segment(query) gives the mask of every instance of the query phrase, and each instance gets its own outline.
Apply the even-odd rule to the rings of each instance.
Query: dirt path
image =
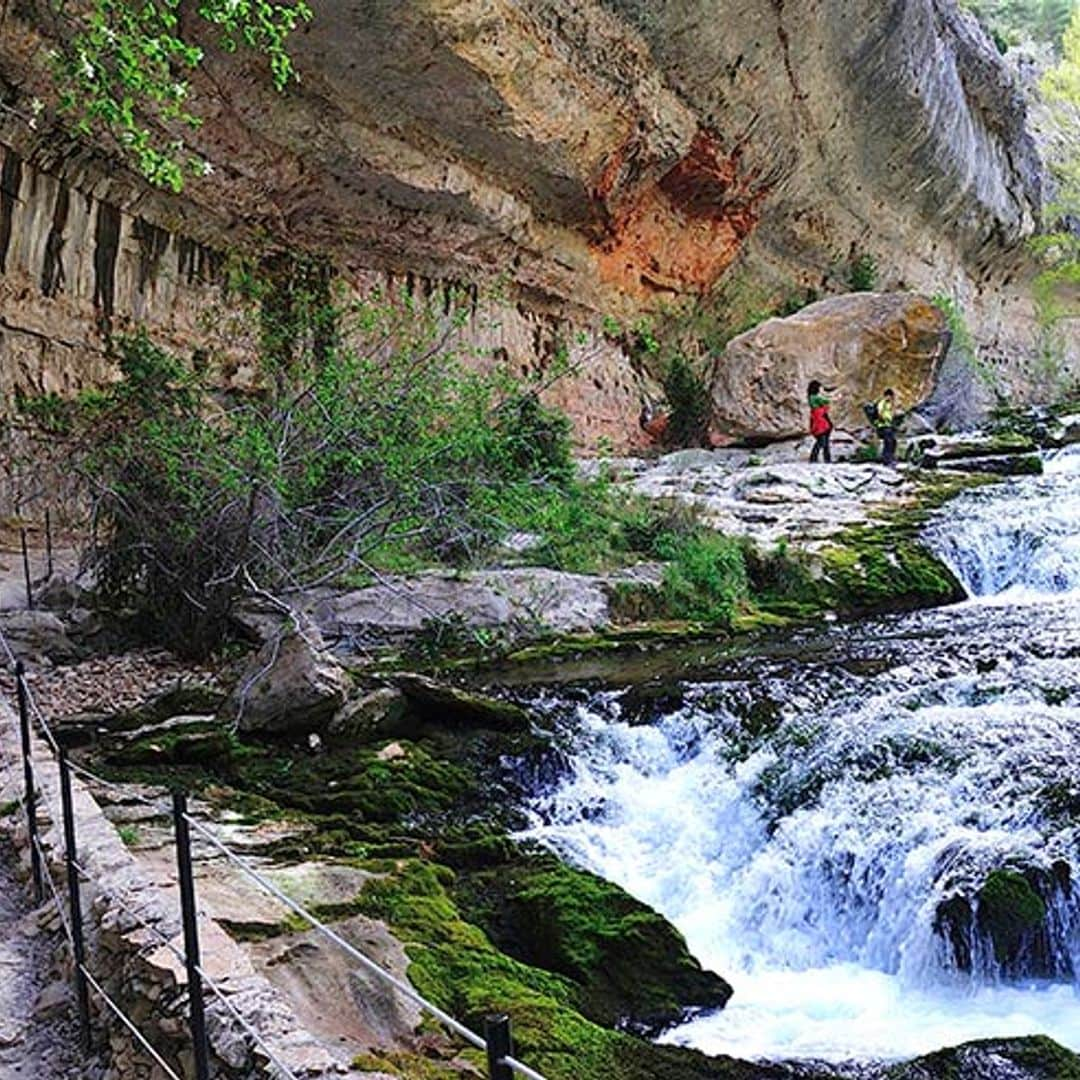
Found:
[[[54,962],[56,941],[51,932],[42,931],[38,914],[33,911],[25,889],[10,871],[16,857],[7,843],[0,843],[0,1080],[91,1080],[98,1072],[82,1062],[70,991],[57,978]]]

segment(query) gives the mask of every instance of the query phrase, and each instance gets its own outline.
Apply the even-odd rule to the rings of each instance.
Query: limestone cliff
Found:
[[[330,256],[348,278],[430,291],[451,280],[478,287],[474,336],[525,368],[542,365],[566,342],[577,372],[554,396],[573,411],[584,442],[605,434],[622,446],[634,442],[642,382],[617,342],[599,331],[603,313],[628,321],[708,292],[733,271],[824,292],[838,291],[844,262],[856,251],[876,258],[884,286],[953,294],[967,308],[981,342],[1023,392],[1022,357],[1034,353],[1023,246],[1040,215],[1040,161],[1027,131],[1023,101],[990,42],[953,0],[370,0],[353,5],[315,0],[315,19],[294,41],[301,82],[279,96],[254,59],[213,52],[197,82],[195,106],[208,120],[194,140],[215,170],[176,199],[146,189],[105,157],[5,116],[0,122],[5,151],[0,200],[0,391],[27,380],[63,386],[101,373],[101,328],[144,318],[175,343],[205,342],[195,316],[221,281],[221,252],[251,244],[306,249]],[[0,86],[15,105],[48,90],[41,63],[44,2],[0,6]]]

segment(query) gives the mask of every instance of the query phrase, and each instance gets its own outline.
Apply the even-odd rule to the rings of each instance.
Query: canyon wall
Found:
[[[315,18],[292,42],[301,80],[278,95],[257,57],[222,53],[210,39],[191,104],[207,121],[190,139],[214,170],[176,197],[149,190],[101,150],[92,154],[47,125],[33,132],[16,115],[34,96],[52,100],[44,65],[44,2],[0,6],[0,87],[14,110],[0,122],[4,159],[0,207],[0,389],[7,398],[16,386],[64,390],[108,375],[104,332],[144,320],[171,346],[226,351],[229,370],[243,377],[245,341],[220,340],[221,325],[204,325],[227,285],[227,251],[306,250],[329,258],[352,283],[431,293],[457,282],[474,289],[473,337],[522,370],[542,368],[568,349],[572,374],[550,393],[573,414],[581,443],[640,444],[636,418],[643,399],[655,393],[611,328],[697,302],[737,274],[783,294],[844,292],[846,269],[858,255],[876,260],[881,286],[948,295],[964,310],[985,356],[1015,397],[1039,392],[1029,366],[1038,355],[1025,244],[1040,220],[1042,167],[1026,125],[1024,101],[994,48],[955,0],[587,0],[370,0],[363,4],[314,3]]]

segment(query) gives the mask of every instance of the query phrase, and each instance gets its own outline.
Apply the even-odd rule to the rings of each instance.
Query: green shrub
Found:
[[[253,588],[280,597],[294,590],[392,567],[468,562],[484,555],[510,528],[576,515],[581,532],[597,527],[588,490],[575,480],[567,419],[539,403],[535,388],[496,368],[480,374],[458,358],[442,314],[375,301],[335,313],[337,333],[328,333],[327,312],[315,309],[311,321],[291,330],[284,348],[278,319],[265,355],[262,393],[223,400],[202,384],[194,366],[166,353],[141,334],[120,342],[120,380],[91,400],[75,403],[65,420],[73,470],[83,477],[93,503],[95,528],[90,554],[106,603],[140,614],[156,636],[186,655],[202,655],[222,642],[236,598]],[[52,403],[39,412],[55,431]]]
[[[742,549],[738,542],[721,534],[705,530],[685,536],[666,536],[658,543],[659,553],[669,562],[665,569],[663,589],[668,612],[673,616],[716,625],[729,626],[740,605],[748,599],[749,585]]]
[[[848,268],[848,284],[853,292],[872,291],[877,287],[878,279],[878,267],[873,257],[867,253],[860,253],[852,258]]]
[[[712,412],[712,402],[708,387],[689,360],[680,352],[672,356],[665,369],[663,379],[663,387],[669,411],[667,438],[672,445],[683,447],[703,445],[707,440],[708,430]]]

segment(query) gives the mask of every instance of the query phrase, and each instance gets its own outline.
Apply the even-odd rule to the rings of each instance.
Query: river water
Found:
[[[682,931],[696,957],[731,981],[736,992],[725,1010],[695,1017],[664,1035],[666,1041],[743,1057],[843,1060],[898,1059],[975,1038],[1043,1033],[1080,1052],[1080,540],[1080,449],[1048,458],[1046,475],[982,489],[953,502],[928,529],[929,540],[960,577],[972,598],[945,610],[810,629],[719,665],[709,677],[651,697],[635,691],[551,695],[543,703],[560,723],[571,767],[557,784],[534,799],[532,836],[658,909]]]

